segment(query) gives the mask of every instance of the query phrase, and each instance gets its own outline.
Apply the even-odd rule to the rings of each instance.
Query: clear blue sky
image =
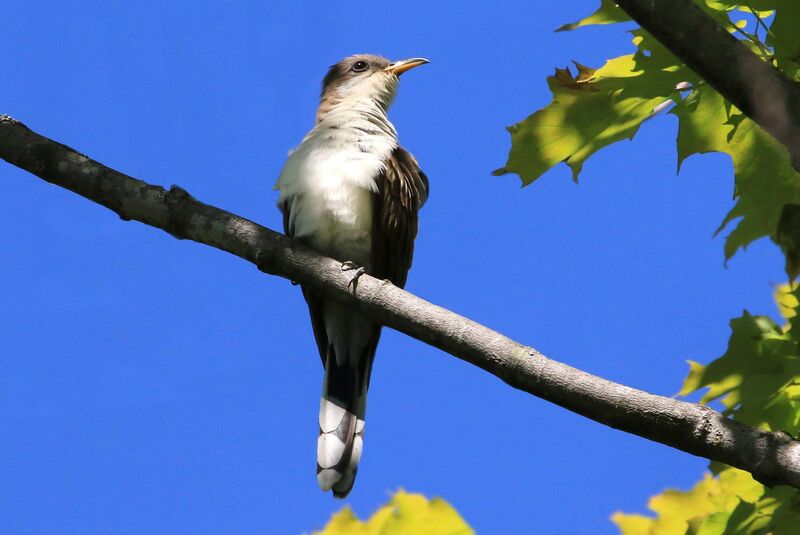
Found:
[[[510,142],[505,128],[550,101],[544,77],[573,59],[592,66],[629,50],[629,37],[621,26],[554,34],[553,28],[593,11],[597,1],[555,2],[400,3],[194,2],[13,2],[4,9],[0,45],[3,55],[0,111],[115,168],[152,183],[181,185],[198,198],[279,229],[273,184],[287,153],[312,125],[321,78],[329,65],[354,52],[375,52],[394,58],[425,55],[432,63],[405,75],[391,115],[403,144],[417,156],[432,182],[408,289],[589,372],[664,395],[677,393],[689,359],[707,361],[725,351],[729,320],[743,311],[772,314],[771,285],[784,279],[777,249],[762,239],[723,267],[722,240],[711,236],[732,203],[732,165],[722,155],[692,157],[676,177],[676,120],[664,115],[646,124],[635,140],[614,146],[588,161],[577,187],[563,165],[523,190],[515,176],[490,177],[504,162]],[[480,533],[615,533],[608,517],[614,510],[643,511],[648,497],[668,486],[686,487],[700,477],[706,461],[610,429],[508,387],[493,376],[393,331],[384,332],[374,369],[364,454],[355,490],[343,504],[318,490],[314,473],[318,406],[322,372],[299,289],[218,251],[119,218],[103,208],[0,162],[0,251],[0,289],[0,530],[4,533],[297,533],[319,528],[345,503],[367,516],[396,488],[446,497]]]

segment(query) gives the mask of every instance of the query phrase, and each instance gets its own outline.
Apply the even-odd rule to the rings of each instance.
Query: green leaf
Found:
[[[796,533],[797,526],[800,525],[800,513],[793,508],[792,504],[797,500],[800,493],[795,489],[783,487],[766,490],[758,500],[753,502],[742,500],[729,516],[724,534],[729,535],[764,533]],[[792,531],[784,531],[791,526]]]
[[[612,518],[623,535],[740,535],[751,534],[794,535],[800,522],[800,491],[787,487],[768,489],[756,481],[746,472],[728,467],[715,478],[708,474],[689,491],[669,490],[652,498],[647,506],[656,514],[652,517],[615,513]]]
[[[778,244],[785,256],[785,270],[790,281],[794,281],[800,274],[800,205],[788,203],[783,206],[775,235],[773,237],[773,241]]]
[[[754,0],[750,1],[732,0],[702,0],[698,5],[713,18],[731,32],[735,31],[728,13],[734,13],[754,29],[759,26],[761,32],[767,24],[766,20],[772,15],[776,15],[772,21],[764,43],[756,43],[748,37],[755,37],[753,29],[749,36],[743,40],[755,53],[760,53],[759,46],[764,46],[772,50],[775,65],[795,81],[800,81],[800,34],[797,30],[797,22],[800,18],[800,3],[795,0]]]
[[[593,13],[587,17],[576,22],[565,24],[557,28],[556,31],[566,31],[573,30],[580,27],[590,25],[600,25],[621,22],[630,20],[630,17],[621,9],[617,6],[613,0],[601,0],[601,6]]]
[[[707,389],[700,402],[706,403],[719,399],[725,408],[725,412],[738,421],[774,430],[783,430],[793,434],[798,432],[798,416],[800,412],[800,358],[797,341],[787,332],[768,317],[751,315],[745,311],[744,316],[731,321],[732,333],[726,353],[706,367],[690,361],[690,372],[679,394],[685,395],[701,389]]]
[[[725,255],[728,260],[739,248],[743,248],[756,239],[775,234],[784,204],[791,203],[800,203],[800,175],[792,168],[786,149],[751,120],[746,117],[709,86],[701,85],[686,99],[674,108],[673,113],[679,117],[678,151],[679,165],[691,154],[718,152],[728,154],[733,160],[735,179],[734,195],[737,199],[737,203],[724,219],[718,232],[734,220],[741,218],[725,241]]]
[[[773,296],[780,314],[784,319],[789,320],[797,316],[797,309],[800,305],[796,292],[796,288],[789,284],[783,284],[775,287],[773,294]],[[788,326],[783,328],[786,330],[790,327]]]
[[[779,0],[770,3],[776,8],[775,16],[765,43],[774,49],[776,65],[790,77],[796,81],[800,81],[800,31],[798,31],[798,21],[800,21],[800,3],[795,0]]]
[[[719,11],[723,11],[740,10],[748,12],[751,7],[759,13],[768,14],[774,9],[776,3],[780,3],[783,0],[753,0],[702,0],[702,2],[707,8]]]
[[[764,487],[754,480],[749,473],[736,469],[728,468],[715,477],[708,474],[689,491],[669,490],[650,499],[648,507],[656,516],[629,515],[617,512],[612,517],[623,535],[673,535],[677,534],[708,535],[718,535],[724,532],[727,518],[742,500],[756,501],[764,494]]]
[[[800,285],[795,285],[791,293],[795,300],[791,301],[787,298],[776,298],[779,307],[784,318],[788,319],[789,325],[784,329],[787,331],[794,330],[794,332],[790,332],[791,337],[800,343],[800,314],[798,314],[798,310],[800,310],[800,305],[797,304],[800,299]],[[790,307],[794,304],[792,311],[787,311],[786,306]]]
[[[791,167],[786,149],[699,79],[667,50],[642,30],[636,30],[634,42],[638,49],[635,54],[612,59],[596,71],[579,65],[576,76],[566,69],[557,69],[556,74],[546,79],[554,98],[549,105],[509,128],[513,142],[506,165],[493,174],[517,173],[526,186],[562,161],[571,166],[573,179],[577,180],[585,161],[595,152],[613,143],[631,138],[659,104],[673,101],[680,126],[678,144],[679,164],[692,153],[721,152],[731,156],[735,173],[733,195],[737,203],[724,219],[717,233],[730,225],[732,229],[725,241],[726,260],[755,240],[769,235],[777,241],[787,256],[787,272],[793,277],[800,274],[800,216],[795,226],[784,207],[797,206],[800,215],[800,175]],[[698,0],[698,6],[742,40],[749,48],[800,82],[800,33],[797,29],[800,18],[800,3],[796,0]],[[591,16],[558,29],[573,29],[584,25],[617,22],[626,18],[612,0],[604,1]],[[691,83],[694,90],[684,101],[674,87],[682,82]],[[779,228],[782,213],[786,224]],[[759,39],[759,33],[766,36],[764,43]]]
[[[635,54],[612,59],[599,69],[595,70],[576,63],[577,77],[567,69],[556,69],[556,73],[547,79],[553,98],[552,102],[523,121],[508,128],[512,137],[512,145],[506,165],[493,174],[517,173],[525,185],[530,184],[550,168],[565,161],[571,168],[576,181],[586,159],[593,153],[610,144],[633,137],[643,121],[652,116],[654,108],[669,100],[680,100],[675,88],[678,83],[695,80],[696,76],[683,66],[665,49],[641,29],[634,32],[634,42],[640,50]]]
[[[705,388],[701,402],[721,401],[727,414],[739,421],[773,430],[784,430],[795,436],[800,428],[800,326],[781,327],[768,317],[751,315],[745,311],[744,315],[731,321],[732,332],[726,353],[706,366],[690,361],[690,371],[681,391],[681,396]],[[710,469],[718,473],[717,479],[707,475],[693,488],[687,492],[668,490],[650,499],[649,508],[657,515],[651,518],[617,513],[613,518],[624,535],[684,533],[688,535],[712,535],[755,534],[788,535],[796,533],[800,522],[800,491],[787,487],[767,489],[745,472],[713,462]],[[786,285],[776,288],[774,295],[782,315],[792,323],[798,320],[800,289]]]
[[[377,511],[366,521],[360,521],[348,506],[334,515],[323,530],[315,533],[319,535],[411,535],[415,534],[436,535],[470,535],[475,533],[453,507],[441,498],[426,499],[423,495],[409,493],[399,490],[388,503]]]
[[[730,519],[731,513],[721,511],[712,513],[705,518],[695,527],[696,535],[723,535]]]
[[[617,512],[611,516],[612,521],[616,524],[622,535],[639,535],[652,533],[651,528],[653,524],[653,519],[644,515],[632,514],[628,514]]]

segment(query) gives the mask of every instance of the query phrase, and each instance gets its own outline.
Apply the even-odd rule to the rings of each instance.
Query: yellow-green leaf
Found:
[[[556,29],[556,31],[566,31],[573,30],[580,27],[590,25],[598,25],[615,23],[630,20],[629,16],[621,9],[617,6],[613,0],[601,0],[601,6],[592,14],[576,22],[565,24]]]
[[[724,535],[727,526],[731,515],[731,513],[726,511],[718,511],[710,514],[700,521],[695,524],[696,535]]]
[[[615,512],[611,517],[612,522],[616,524],[622,535],[648,535],[652,532],[650,530],[653,525],[653,519],[644,515],[632,514],[627,514],[619,512]]]
[[[706,366],[690,361],[690,371],[680,393],[684,395],[702,389],[706,390],[700,402],[707,403],[719,399],[725,407],[725,412],[733,416],[736,420],[770,429],[796,433],[800,428],[797,424],[800,411],[800,386],[795,384],[800,376],[800,353],[797,341],[792,336],[792,331],[787,332],[768,317],[745,314],[731,321],[732,332],[726,353]]]
[[[678,150],[679,164],[689,156],[696,153],[719,152],[727,154],[732,158],[735,177],[734,195],[738,202],[724,219],[718,232],[734,220],[740,219],[726,239],[725,248],[726,258],[730,258],[739,249],[759,238],[773,235],[776,231],[784,203],[800,203],[800,175],[792,168],[786,149],[750,119],[726,102],[724,98],[709,86],[703,84],[673,110],[679,119]]]
[[[576,181],[586,159],[595,152],[612,143],[631,138],[658,105],[673,100],[680,123],[678,146],[680,162],[694,153],[719,152],[729,154],[733,160],[735,177],[733,195],[737,202],[722,222],[718,232],[731,224],[732,230],[725,240],[725,259],[758,238],[769,236],[777,240],[787,255],[787,271],[792,277],[800,273],[800,231],[779,233],[778,224],[785,207],[797,206],[800,214],[800,177],[791,166],[786,149],[701,81],[666,49],[640,29],[635,34],[636,53],[610,60],[587,80],[561,69],[547,80],[554,97],[549,105],[511,127],[512,144],[507,163],[494,174],[517,173],[526,186],[552,167],[563,161],[569,165]],[[800,0],[697,0],[697,5],[736,36],[754,52],[800,82]],[[612,0],[603,0],[599,9],[588,17],[559,29],[571,29],[590,24],[602,24],[624,20],[625,16]],[[687,81],[695,91],[685,100],[680,99],[674,85]]]
[[[776,0],[773,4],[776,8],[775,16],[770,28],[770,32],[767,36],[766,43],[774,49],[775,57],[777,66],[795,81],[800,81],[800,31],[798,31],[798,24],[800,20],[800,3],[796,0]]]
[[[754,480],[749,473],[728,467],[715,478],[708,474],[689,491],[669,490],[650,499],[648,507],[656,516],[631,515],[618,512],[612,516],[612,521],[616,523],[623,535],[661,535],[690,534],[717,535],[725,532],[719,530],[719,525],[727,519],[725,514],[720,515],[715,513],[732,513],[742,500],[756,501],[764,494],[764,487]]]
[[[314,532],[318,535],[468,535],[475,533],[453,507],[441,498],[433,498],[429,500],[420,494],[409,493],[399,490],[388,503],[377,511],[366,521],[360,521],[348,506],[334,515],[322,531]]]
[[[576,63],[578,75],[574,76],[566,69],[557,69],[556,74],[546,79],[554,98],[550,104],[516,125],[509,127],[513,143],[506,165],[494,174],[517,173],[525,185],[530,184],[550,168],[562,162],[569,164],[576,180],[586,159],[593,153],[610,144],[633,137],[643,121],[652,116],[655,108],[666,101],[678,99],[677,83],[695,80],[696,76],[678,63],[671,54],[641,29],[634,32],[634,41],[640,49],[637,53],[609,60],[601,68],[594,70]]]
[[[790,320],[798,314],[796,310],[800,304],[797,297],[795,285],[787,284],[776,285],[773,295],[780,314],[785,320]]]
[[[715,478],[707,474],[689,491],[668,490],[652,498],[648,506],[656,515],[652,517],[633,514],[615,513],[612,517],[623,535],[752,535],[770,533],[774,535],[794,535],[800,522],[800,492],[793,488],[783,487],[768,489],[754,480],[747,472],[727,467]]]

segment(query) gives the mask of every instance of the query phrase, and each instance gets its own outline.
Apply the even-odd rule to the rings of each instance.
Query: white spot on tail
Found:
[[[326,399],[322,398],[320,402],[319,423],[321,432],[325,433],[329,433],[337,429],[341,423],[346,411],[345,409]]]
[[[355,469],[359,463],[363,449],[363,439],[361,435],[355,435],[354,440],[350,463],[348,469]]]
[[[338,472],[332,469],[325,469],[320,471],[317,475],[318,483],[320,487],[323,491],[328,491],[340,480],[341,476]]]
[[[331,468],[340,462],[344,451],[345,445],[338,437],[330,433],[324,433],[319,435],[318,441],[317,462],[321,468]]]

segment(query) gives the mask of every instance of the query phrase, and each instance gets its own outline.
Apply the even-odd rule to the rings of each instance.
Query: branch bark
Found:
[[[728,100],[786,147],[790,155],[793,167],[800,172],[800,88],[780,71],[761,59],[699,8],[693,0],[617,0],[617,5]]]
[[[175,185],[168,190],[140,181],[109,168],[68,147],[40,135],[7,116],[0,116],[0,158],[55,185],[62,186],[117,213],[124,220],[136,220],[163,230],[180,239],[189,239],[231,253],[256,265],[262,271],[304,284],[331,298],[354,307],[386,325],[447,352],[494,375],[510,385],[603,424],[697,455],[746,470],[765,485],[787,484],[800,489],[800,443],[784,433],[763,431],[731,420],[708,407],[655,395],[600,378],[553,360],[486,327],[426,301],[383,281],[364,274],[353,291],[348,286],[351,275],[342,271],[340,262],[321,256],[278,233],[224,210],[200,202]]]

